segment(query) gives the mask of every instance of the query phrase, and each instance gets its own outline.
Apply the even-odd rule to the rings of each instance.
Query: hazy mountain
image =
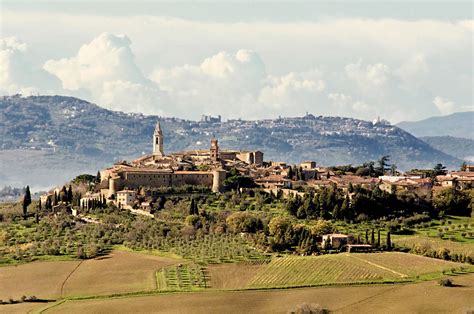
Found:
[[[19,186],[29,184],[40,188],[64,182],[80,172],[94,173],[99,169],[115,160],[135,158],[152,150],[152,135],[156,121],[160,118],[165,138],[165,153],[188,149],[208,149],[210,138],[214,135],[218,138],[221,148],[260,150],[264,152],[266,160],[276,160],[294,163],[310,159],[321,165],[356,164],[377,159],[384,155],[390,155],[394,164],[403,169],[415,167],[431,167],[439,161],[450,167],[458,167],[460,160],[433,148],[410,134],[385,122],[374,123],[357,119],[308,115],[304,117],[260,120],[255,121],[231,120],[224,122],[200,122],[110,111],[76,98],[57,96],[36,96],[28,97],[13,96],[0,98],[0,186],[5,185]]]
[[[433,147],[439,150],[463,160],[471,162],[474,162],[474,140],[465,138],[458,138],[450,136],[434,136],[432,137],[420,137],[420,139],[424,141]]]
[[[401,122],[397,124],[397,126],[419,137],[424,136],[451,136],[461,138],[465,138],[474,139],[474,111],[470,111],[466,112],[460,112],[444,116],[431,117],[420,121],[410,122]]]

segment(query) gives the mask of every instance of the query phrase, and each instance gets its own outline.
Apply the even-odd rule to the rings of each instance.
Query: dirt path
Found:
[[[85,260],[81,260],[77,266],[69,273],[63,281],[61,285],[60,293],[60,297],[62,300],[63,296],[64,287],[67,281],[74,273],[82,264],[84,261]]]
[[[401,273],[383,266],[366,260],[355,256],[354,255],[346,254],[346,255],[364,262],[376,267],[393,273],[401,277],[402,278],[407,278],[408,276],[408,275]]]

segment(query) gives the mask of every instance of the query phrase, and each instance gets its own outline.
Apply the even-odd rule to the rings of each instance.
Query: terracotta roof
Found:
[[[287,179],[280,175],[271,175],[269,176],[257,179],[254,181],[261,182],[287,182],[292,180]]]

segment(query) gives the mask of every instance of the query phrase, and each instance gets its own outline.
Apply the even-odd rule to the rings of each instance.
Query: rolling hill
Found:
[[[444,116],[431,117],[420,121],[410,122],[401,122],[396,125],[418,137],[427,136],[449,136],[463,138],[474,139],[474,111],[468,111],[466,112],[459,112]]]
[[[310,114],[303,117],[256,120],[230,120],[223,122],[204,122],[110,111],[76,98],[59,96],[37,96],[23,97],[18,95],[0,97],[0,185],[11,185],[20,186],[28,184],[42,188],[55,184],[60,184],[82,172],[94,173],[99,169],[117,160],[135,158],[152,150],[151,138],[157,119],[161,122],[165,138],[165,153],[189,149],[208,149],[211,136],[216,136],[222,148],[260,150],[265,153],[265,160],[276,160],[294,163],[309,159],[314,160],[320,165],[359,164],[369,160],[375,160],[384,155],[390,155],[392,162],[402,169],[431,167],[438,161],[450,167],[458,167],[460,160],[436,149],[403,130],[384,122],[375,123],[351,118],[315,116]]]

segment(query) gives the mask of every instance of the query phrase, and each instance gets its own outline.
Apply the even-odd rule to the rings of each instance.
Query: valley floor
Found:
[[[171,294],[140,297],[93,300],[69,301],[47,308],[45,313],[69,313],[144,312],[177,313],[240,313],[244,311],[248,313],[286,313],[296,309],[297,305],[303,303],[316,303],[329,310],[336,313],[463,313],[474,306],[474,273],[456,277],[455,282],[460,286],[449,288],[439,286],[436,281],[430,281],[412,284],[365,286],[308,288],[256,291],[215,291]],[[0,309],[5,311],[14,310],[28,310],[10,305]]]
[[[188,261],[171,256],[163,257],[134,252],[116,250],[106,256],[84,261],[41,261],[21,265],[0,267],[0,299],[6,301],[10,299],[19,300],[22,295],[33,296],[50,301],[46,303],[24,303],[0,305],[0,312],[41,312],[78,313],[143,312],[181,313],[240,313],[244,310],[253,313],[287,313],[303,303],[318,303],[324,308],[337,313],[411,313],[415,312],[462,313],[474,306],[474,275],[472,266],[403,253],[340,254],[304,257],[293,256],[273,257],[271,261],[251,263],[231,263],[201,267]],[[437,279],[448,275],[454,279],[455,287],[442,287],[437,284]],[[205,282],[204,286],[193,285],[194,281]],[[297,286],[314,286],[318,287],[301,288]],[[289,289],[274,289],[278,287],[286,287]],[[202,276],[198,278],[197,274],[202,271]]]

